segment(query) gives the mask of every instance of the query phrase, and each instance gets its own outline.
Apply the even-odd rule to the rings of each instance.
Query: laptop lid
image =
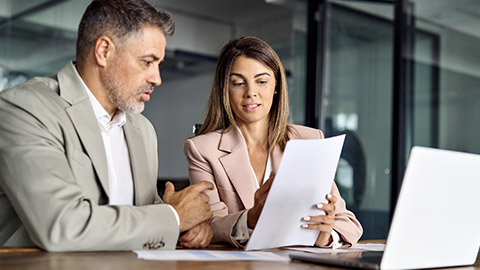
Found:
[[[381,265],[381,269],[411,269],[471,265],[475,262],[480,246],[480,155],[421,147],[414,147],[411,152],[388,237]]]
[[[315,263],[340,266],[351,268],[374,269],[413,269],[470,265],[475,262],[480,246],[480,187],[480,155],[421,147],[413,147],[411,153],[390,229],[383,257],[381,252],[363,252],[357,256],[346,256],[342,254],[292,254],[291,258]]]

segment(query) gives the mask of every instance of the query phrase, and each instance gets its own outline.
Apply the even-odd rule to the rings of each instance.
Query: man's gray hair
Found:
[[[162,9],[157,9],[143,0],[94,0],[87,8],[83,15],[79,25],[76,50],[77,56],[77,61],[81,59],[85,59],[91,49],[99,37],[103,35],[107,36],[112,39],[116,46],[121,49],[130,36],[140,33],[141,28],[145,26],[155,26],[160,28],[167,37],[173,34],[175,26],[172,15],[168,12]]]

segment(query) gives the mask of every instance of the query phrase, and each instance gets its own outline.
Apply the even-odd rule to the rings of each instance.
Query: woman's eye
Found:
[[[265,84],[269,82],[265,80],[264,80],[258,81],[259,84]]]
[[[240,86],[244,85],[244,82],[233,82],[233,84],[232,82],[233,86]]]

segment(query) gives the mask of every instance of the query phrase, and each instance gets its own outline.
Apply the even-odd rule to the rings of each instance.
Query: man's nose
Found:
[[[149,75],[148,79],[148,83],[150,83],[155,86],[157,86],[161,85],[162,82],[160,73],[160,69],[159,67],[155,67]]]

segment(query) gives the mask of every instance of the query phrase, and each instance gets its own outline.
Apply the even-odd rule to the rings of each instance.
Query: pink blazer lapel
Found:
[[[219,150],[230,153],[218,159],[224,168],[226,174],[234,187],[243,204],[246,209],[253,207],[254,201],[254,194],[255,190],[253,174],[249,160],[247,148],[245,141],[239,130],[234,127],[226,130],[222,135],[219,146]]]

